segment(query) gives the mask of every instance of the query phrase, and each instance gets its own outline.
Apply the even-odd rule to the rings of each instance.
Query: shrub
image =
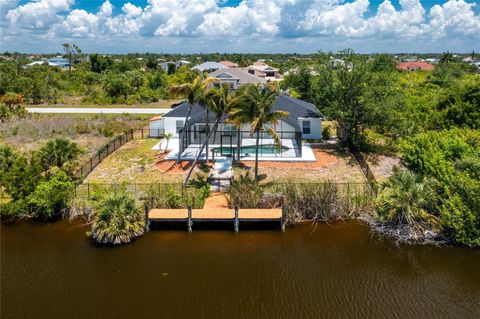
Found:
[[[49,219],[60,216],[69,206],[74,194],[74,184],[64,171],[59,171],[47,181],[39,183],[35,189],[35,191],[28,196],[26,200],[32,217],[44,219]]]
[[[229,192],[229,205],[232,207],[237,206],[240,208],[258,208],[260,202],[263,196],[264,192],[262,188],[257,181],[253,178],[248,171],[245,175],[240,175],[238,179],[233,180]]]
[[[380,220],[385,221],[397,226],[407,225],[413,229],[420,231],[431,230],[437,228],[438,223],[438,219],[435,215],[436,195],[434,185],[434,180],[430,178],[425,178],[420,175],[414,173],[406,170],[396,170],[392,176],[385,182],[381,186],[379,195],[376,201],[379,216]]]
[[[325,139],[329,139],[331,137],[330,128],[331,127],[326,126],[324,128],[323,126],[322,133],[322,138]]]
[[[91,235],[97,242],[105,244],[121,244],[128,243],[136,237],[141,236],[144,232],[144,227],[145,223],[143,215],[140,209],[135,206],[135,200],[128,194],[124,188],[118,186],[114,186],[99,196],[94,203],[94,211]]]

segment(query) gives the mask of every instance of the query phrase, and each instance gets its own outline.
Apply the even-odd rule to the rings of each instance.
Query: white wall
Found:
[[[179,135],[176,131],[176,121],[178,120],[182,120],[183,124],[185,122],[185,118],[181,117],[164,117],[164,125],[165,133],[173,133],[174,135],[174,137],[179,137]]]
[[[151,137],[159,137],[162,133],[163,135],[164,123],[164,118],[162,118],[157,120],[151,121],[149,122],[150,136]]]
[[[321,122],[322,122],[321,118],[298,118],[298,124],[301,130],[303,131],[303,121],[310,121],[310,134],[303,134],[303,139],[320,139],[322,136],[322,129]]]

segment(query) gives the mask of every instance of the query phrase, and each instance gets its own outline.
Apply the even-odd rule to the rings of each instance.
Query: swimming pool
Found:
[[[273,144],[265,144],[263,145],[259,145],[259,155],[270,155],[279,154],[290,149],[283,145],[279,148]],[[234,150],[236,153],[236,146],[230,147],[221,147],[215,148],[215,155],[220,155],[233,154]],[[241,154],[242,156],[249,155],[255,155],[255,145],[250,145],[248,146],[244,146],[240,147]]]

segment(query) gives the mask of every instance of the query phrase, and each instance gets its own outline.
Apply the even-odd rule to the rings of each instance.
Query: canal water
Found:
[[[480,251],[462,248],[422,246],[397,246],[391,241],[372,237],[367,226],[356,222],[298,226],[283,233],[279,231],[241,231],[237,234],[230,231],[151,231],[131,244],[117,248],[100,247],[85,237],[87,226],[60,222],[48,224],[21,223],[1,224],[1,318],[293,318],[480,318]]]

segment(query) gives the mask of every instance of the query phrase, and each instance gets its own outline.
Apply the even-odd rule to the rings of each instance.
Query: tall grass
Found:
[[[368,183],[352,184],[354,183],[335,183],[331,182],[313,183],[278,183],[260,184],[256,182],[247,174],[240,177],[233,182],[229,192],[230,202],[231,206],[237,205],[240,208],[274,208],[283,207],[286,213],[287,223],[292,224],[304,219],[315,221],[327,221],[341,219],[345,219],[357,217],[363,214],[370,214],[374,208],[374,195]]]
[[[304,219],[315,221],[328,221],[342,219],[346,219],[358,217],[363,214],[371,213],[373,210],[373,204],[374,196],[370,188],[367,184],[342,184],[330,182],[322,183],[288,184],[277,184],[272,187],[275,191],[284,194],[284,208],[287,218],[287,223],[292,224]]]

